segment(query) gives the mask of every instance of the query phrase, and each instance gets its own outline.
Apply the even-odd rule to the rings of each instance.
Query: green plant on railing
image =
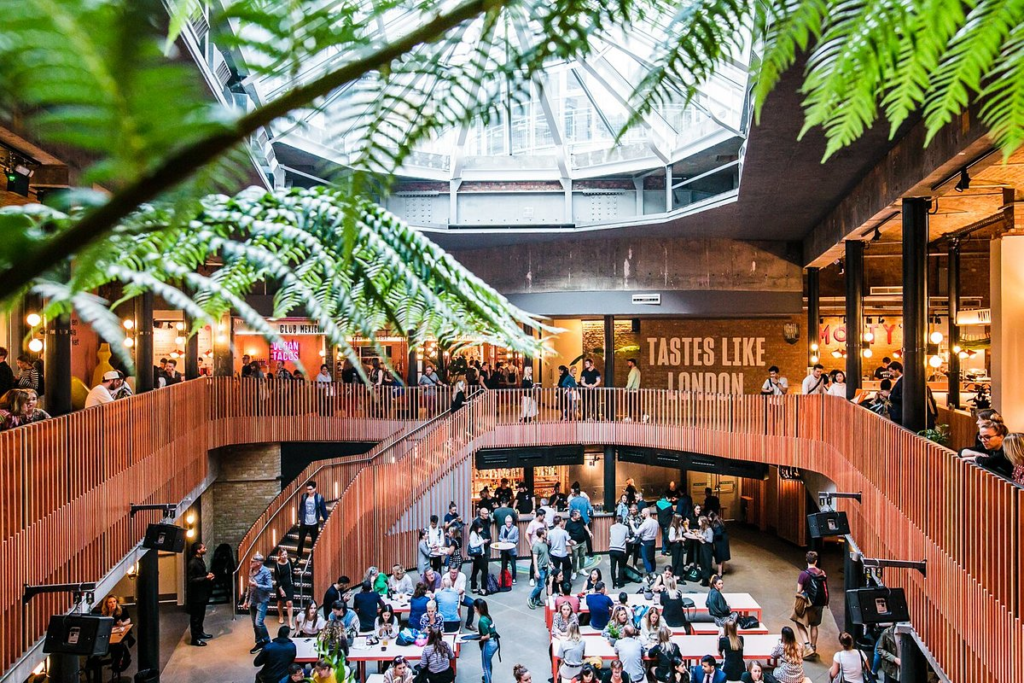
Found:
[[[919,431],[918,434],[942,446],[948,446],[950,439],[949,425],[945,424],[940,424],[935,427]]]
[[[316,645],[316,651],[319,659],[327,661],[333,669],[335,678],[338,683],[351,683],[355,681],[355,669],[347,666],[343,645],[347,643],[351,645],[344,626],[341,622],[329,622],[317,638]]]

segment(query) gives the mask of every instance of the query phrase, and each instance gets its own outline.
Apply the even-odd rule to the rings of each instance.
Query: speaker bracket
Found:
[[[877,558],[869,558],[862,555],[858,558],[864,568],[865,576],[874,580],[880,585],[884,585],[882,582],[882,569],[886,567],[911,569],[919,571],[923,576],[927,576],[926,572],[927,560],[920,561],[887,559]]]
[[[856,500],[858,503],[862,503],[862,492],[855,493],[843,492],[819,491],[818,495],[819,507],[823,509],[828,508],[832,508],[833,499],[839,499],[839,498]]]
[[[95,598],[94,594],[96,587],[96,582],[83,582],[81,583],[49,584],[35,585],[23,584],[23,604],[28,604],[32,598],[38,595],[46,593],[57,593],[68,592],[73,593],[76,605],[82,602],[83,598],[91,605],[95,603]]]
[[[137,512],[149,510],[160,510],[164,512],[165,518],[173,519],[176,515],[177,505],[172,503],[165,503],[161,504],[130,504],[130,517],[134,517]]]

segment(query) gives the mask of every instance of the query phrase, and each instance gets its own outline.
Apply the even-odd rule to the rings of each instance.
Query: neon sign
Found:
[[[298,341],[286,341],[282,343],[273,343],[270,348],[270,354],[271,360],[282,362],[293,362],[298,359],[299,345]]]

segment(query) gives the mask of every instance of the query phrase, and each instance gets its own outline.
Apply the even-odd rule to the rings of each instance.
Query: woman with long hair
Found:
[[[515,683],[532,683],[532,675],[526,667],[520,664],[516,664],[513,668],[513,675]]]
[[[472,572],[470,578],[472,592],[478,592],[478,575],[480,578],[480,587],[479,594],[487,596],[488,574],[488,539],[482,534],[483,528],[480,519],[474,519],[470,528],[468,553],[472,560]]]
[[[830,383],[826,394],[846,399],[846,375],[844,371],[835,368],[829,375]]]
[[[769,657],[776,662],[776,667],[772,673],[778,683],[803,683],[805,676],[803,666],[803,649],[797,641],[793,629],[787,626],[782,628],[780,640],[773,650]]]
[[[6,402],[6,407],[0,411],[0,431],[22,426],[38,421],[51,418],[49,414],[38,408],[38,396],[35,390],[29,389],[12,389],[2,396]]]
[[[315,601],[311,601],[296,617],[296,632],[301,637],[316,637],[323,629],[326,625],[326,621],[322,615]]]
[[[591,664],[587,663],[582,666],[579,675],[573,679],[572,683],[599,683],[601,679],[598,675],[597,671]]]
[[[591,571],[588,576],[585,588],[586,593],[592,593],[595,591],[597,583],[603,581],[603,576],[601,570],[595,567]]]
[[[295,630],[294,611],[293,605],[294,599],[293,565],[287,550],[281,546],[278,551],[274,565],[274,572],[276,584],[276,597],[279,620],[279,624],[285,623],[285,615],[287,611],[287,623],[290,629]]]
[[[691,633],[692,629],[682,606],[682,594],[678,587],[677,581],[674,576],[664,577],[665,590],[661,593],[662,619],[670,628],[684,628],[687,634]]]
[[[759,661],[752,661],[747,665],[747,669],[741,679],[742,683],[763,683],[765,680],[763,667]]]
[[[557,569],[553,569],[549,574],[547,584],[547,596],[560,595],[560,586],[565,582],[566,578],[563,569],[559,568]]]
[[[400,625],[397,616],[394,612],[394,608],[386,602],[385,605],[376,619],[374,627],[374,634],[382,639],[387,638],[397,638],[400,630]]]
[[[481,598],[474,600],[474,607],[478,616],[478,632],[480,636],[481,661],[483,673],[483,683],[492,683],[493,679],[492,662],[494,654],[499,650],[499,637],[494,625],[493,620],[489,613],[487,602]]]
[[[673,680],[673,671],[675,667],[675,661],[680,658],[679,646],[672,642],[672,632],[666,625],[660,625],[655,634],[655,645],[648,651],[648,657],[655,660],[654,678],[661,683],[667,683]]]
[[[567,638],[570,627],[575,624],[578,629],[578,617],[574,612],[572,606],[569,602],[562,602],[558,608],[552,619],[551,636],[554,638]]]
[[[521,401],[521,415],[520,422],[528,423],[533,421],[536,417],[538,413],[536,398],[534,396],[534,389],[533,370],[532,365],[526,365],[523,370],[521,385],[523,391],[523,395]]]
[[[570,621],[567,634],[560,642],[558,648],[558,655],[561,661],[559,676],[562,683],[568,683],[579,674],[582,667],[586,648],[585,643],[580,633],[578,621]]]
[[[428,635],[426,644],[421,654],[420,667],[425,670],[428,683],[453,683],[455,676],[451,665],[455,658],[455,654],[444,639],[443,631],[431,630]]]
[[[1010,463],[1013,469],[1012,470],[1011,478],[1016,484],[1024,486],[1024,434],[1020,433],[1010,433],[1003,439],[1003,448],[1004,456]]]
[[[410,599],[410,611],[408,619],[408,623],[414,628],[418,626],[422,617],[427,612],[427,605],[430,601],[430,597],[427,594],[427,586],[422,582],[418,582],[415,587],[412,597]]]
[[[743,650],[744,640],[742,636],[738,635],[738,629],[736,620],[728,620],[723,625],[724,635],[719,638],[719,653],[723,660],[722,669],[730,682],[740,681],[744,672]]]
[[[641,620],[639,641],[645,649],[649,649],[657,645],[659,636],[659,631],[665,624],[661,616],[661,612],[656,606],[651,606],[644,614]]]
[[[669,526],[668,535],[669,548],[671,559],[671,567],[672,571],[675,576],[682,576],[684,572],[685,529],[681,515],[675,514]]]
[[[701,515],[698,520],[698,530],[689,532],[687,536],[698,543],[697,552],[697,559],[702,578],[701,585],[708,588],[710,578],[713,572],[713,549],[714,533],[710,526],[710,522],[707,516]]]

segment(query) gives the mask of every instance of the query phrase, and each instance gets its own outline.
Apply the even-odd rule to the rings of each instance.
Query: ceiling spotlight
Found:
[[[959,179],[954,189],[958,192],[962,192],[970,188],[971,179],[969,175],[966,167],[961,170]]]

